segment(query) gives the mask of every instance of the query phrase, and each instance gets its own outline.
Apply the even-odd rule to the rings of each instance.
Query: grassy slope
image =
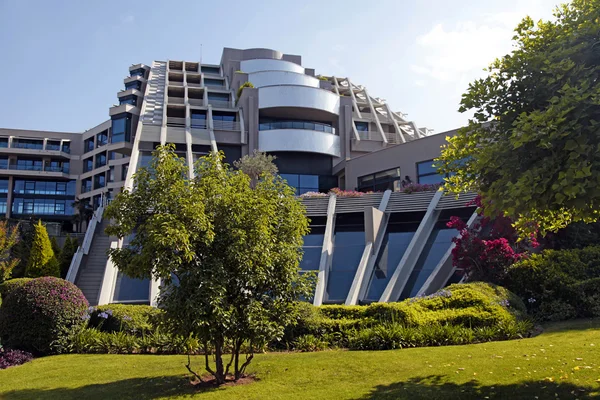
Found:
[[[200,399],[448,399],[507,398],[511,400],[524,398],[555,399],[591,398],[600,395],[600,320],[554,324],[544,334],[531,339],[473,345],[371,352],[328,351],[316,353],[273,353],[258,356],[250,369],[261,381],[246,385],[196,392],[188,385],[185,377],[184,356],[115,355],[70,355],[42,358],[25,365],[0,371],[0,399],[145,399],[184,398],[193,394]],[[199,357],[195,365],[200,368]]]

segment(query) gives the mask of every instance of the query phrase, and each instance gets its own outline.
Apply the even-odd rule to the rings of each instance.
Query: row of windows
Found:
[[[12,214],[39,215],[73,215],[74,212],[72,204],[74,200],[63,200],[40,198],[33,199],[19,198],[15,198],[13,202],[12,209]]]
[[[17,195],[29,194],[34,195],[44,195],[67,196],[74,196],[75,194],[76,180],[66,181],[42,181],[22,180],[18,179],[14,181],[13,192]],[[6,181],[6,191],[8,191],[8,181]],[[4,181],[0,181],[1,184]]]
[[[12,148],[20,148],[38,150],[44,150],[43,140],[29,139],[18,139],[14,138],[12,142]],[[57,151],[61,150],[61,141],[57,140],[47,140],[45,150],[53,151]],[[0,138],[0,148],[9,148],[9,138]],[[62,151],[70,154],[70,142],[65,140],[62,144]]]
[[[285,129],[297,129],[312,130],[330,133],[334,133],[334,129],[332,125],[327,123],[307,121],[295,120],[272,120],[262,119],[259,123],[259,130],[262,131],[266,130]]]
[[[364,192],[372,191],[376,192],[388,190],[396,191],[400,190],[401,180],[400,168],[394,168],[392,169],[383,171],[363,176],[358,178],[358,190]]]

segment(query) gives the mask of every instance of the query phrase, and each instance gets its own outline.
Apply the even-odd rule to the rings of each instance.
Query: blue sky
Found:
[[[348,77],[355,83],[365,85],[371,95],[386,99],[393,109],[408,114],[407,118],[440,133],[466,123],[468,116],[457,112],[460,97],[470,81],[483,74],[482,70],[493,59],[510,51],[512,30],[523,16],[548,19],[559,0],[514,0],[492,1],[471,0],[371,1],[221,1],[134,1],[0,0],[0,127],[81,132],[108,119],[108,108],[117,101],[116,94],[122,87],[129,65],[140,62],[150,64],[152,60],[200,60],[202,45],[202,62],[218,64],[223,47],[245,48],[264,47],[302,56],[304,67],[316,68],[316,73]]]

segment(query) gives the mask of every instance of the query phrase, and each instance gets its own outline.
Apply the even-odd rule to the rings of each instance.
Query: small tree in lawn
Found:
[[[31,251],[25,273],[27,277],[34,277],[51,276],[60,277],[60,267],[55,255],[46,229],[40,219],[34,227],[33,241],[32,244]]]
[[[19,242],[19,226],[16,225],[10,228],[7,221],[0,221],[0,283],[11,278],[12,272],[15,267],[19,262],[19,259],[12,257],[12,248]]]
[[[302,237],[309,231],[303,205],[294,196],[294,190],[279,178],[265,175],[251,188],[251,178],[243,172],[232,170],[221,164],[222,155],[212,154],[199,160],[196,166],[196,178],[189,181],[184,161],[175,155],[173,145],[156,149],[150,167],[137,172],[134,178],[135,190],[121,192],[108,207],[105,216],[114,222],[106,231],[121,238],[135,232],[135,236],[126,248],[110,250],[110,256],[121,271],[130,276],[140,278],[156,277],[162,279],[160,305],[166,312],[168,325],[173,333],[198,339],[204,347],[206,369],[218,384],[223,384],[231,370],[235,380],[242,377],[255,352],[267,343],[282,337],[285,327],[293,322],[297,312],[296,300],[303,296],[308,297],[312,276],[299,274],[298,264],[301,258]],[[200,375],[193,371],[188,357],[187,369],[201,380]],[[209,355],[214,355],[214,367],[210,364]],[[246,358],[240,357],[243,349],[247,352]]]

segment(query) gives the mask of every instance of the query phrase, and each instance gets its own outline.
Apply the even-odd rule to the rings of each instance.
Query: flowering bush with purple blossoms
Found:
[[[83,318],[89,305],[81,290],[71,283],[55,277],[43,277],[34,279],[21,286],[16,288],[8,295],[0,309],[0,336],[5,344],[10,347],[29,351],[35,354],[53,354],[67,352],[70,339],[75,331],[85,327],[86,322]]]
[[[435,184],[425,184],[411,183],[413,184],[406,185],[401,191],[408,194],[409,193],[421,192],[438,191],[441,186],[442,185],[437,183]]]
[[[19,350],[11,350],[1,351],[0,349],[0,370],[8,368],[13,366],[17,366],[23,364],[32,360],[33,356],[31,353]]]

